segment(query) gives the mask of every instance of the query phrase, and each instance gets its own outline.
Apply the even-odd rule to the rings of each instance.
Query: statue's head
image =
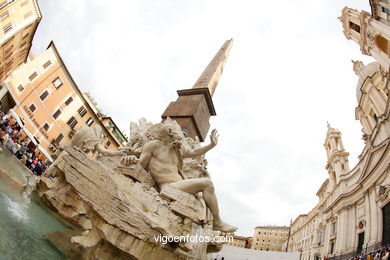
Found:
[[[168,125],[161,123],[159,124],[158,125],[158,136],[160,139],[171,138],[174,136],[172,128]]]
[[[158,124],[158,137],[162,142],[169,143],[172,145],[179,146],[181,145],[181,139],[179,134],[175,132],[175,131],[172,126],[168,124],[167,124],[162,123]]]

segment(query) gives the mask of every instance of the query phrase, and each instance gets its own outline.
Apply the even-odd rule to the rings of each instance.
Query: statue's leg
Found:
[[[219,222],[221,221],[219,211],[217,199],[215,193],[214,187],[212,181],[208,178],[194,178],[192,179],[186,179],[178,182],[170,183],[169,185],[175,188],[180,190],[194,195],[199,192],[203,192],[203,197],[214,218],[214,221]]]
[[[188,179],[177,182],[171,183],[169,185],[180,190],[194,195],[199,192],[203,192],[203,197],[207,206],[210,210],[213,216],[213,222],[214,222],[213,226],[214,230],[219,230],[225,232],[233,232],[237,230],[237,228],[226,223],[222,221],[220,217],[218,204],[214,188],[212,181],[208,178],[195,178],[193,179]]]

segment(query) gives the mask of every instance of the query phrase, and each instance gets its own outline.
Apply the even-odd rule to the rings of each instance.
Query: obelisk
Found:
[[[210,125],[209,121],[210,117],[216,115],[215,109],[213,103],[212,98],[219,80],[223,71],[223,68],[227,60],[233,41],[231,38],[225,42],[198,79],[191,89],[178,90],[177,92],[179,96],[177,100],[169,104],[162,116],[163,119],[169,117],[175,120],[188,135],[194,139],[196,135],[203,142],[207,135]]]

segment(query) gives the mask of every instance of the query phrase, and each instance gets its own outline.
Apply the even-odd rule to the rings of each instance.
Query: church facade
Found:
[[[359,61],[353,61],[353,68],[358,78],[356,90],[357,104],[354,117],[361,122],[365,146],[359,157],[359,162],[351,169],[349,165],[348,154],[343,145],[341,132],[329,125],[326,136],[324,146],[327,153],[327,163],[325,168],[328,172],[328,177],[316,193],[320,201],[309,213],[298,216],[291,224],[291,233],[286,244],[287,250],[300,252],[302,260],[328,259],[346,259],[357,254],[372,252],[390,244],[390,122],[389,118],[390,106],[389,97],[390,33],[390,8],[385,1],[375,1],[370,1],[372,14],[345,7],[340,18],[346,38],[351,39],[358,43],[363,54],[372,56],[376,61],[366,65]]]

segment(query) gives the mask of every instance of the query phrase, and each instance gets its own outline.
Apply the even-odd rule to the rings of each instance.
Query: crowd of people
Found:
[[[386,247],[385,247],[380,250],[375,251],[360,255],[361,256],[356,256],[352,258],[349,259],[354,260],[390,260],[390,248]]]
[[[15,119],[11,115],[7,114],[0,110],[0,143],[19,159],[21,163],[31,170],[34,174],[38,176],[42,175],[45,171],[47,167],[44,162],[45,159],[38,149],[36,149],[34,145],[28,145],[30,141],[27,135],[23,132],[21,128]]]

